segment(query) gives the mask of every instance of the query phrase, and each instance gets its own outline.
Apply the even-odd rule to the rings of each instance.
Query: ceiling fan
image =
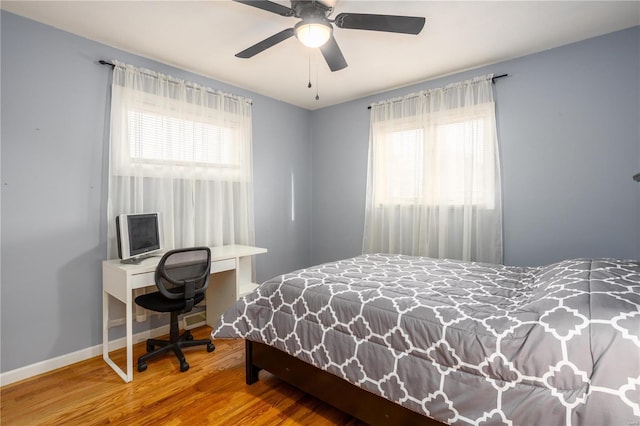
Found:
[[[423,29],[426,18],[403,16],[354,13],[340,13],[333,19],[328,18],[334,8],[316,0],[291,0],[291,8],[274,2],[263,0],[254,1],[234,0],[238,2],[286,17],[293,17],[301,19],[293,28],[288,28],[234,55],[240,58],[249,58],[295,35],[306,46],[319,48],[331,71],[337,71],[347,67],[347,63],[333,35],[333,24],[342,29],[356,29],[400,33],[417,35]]]

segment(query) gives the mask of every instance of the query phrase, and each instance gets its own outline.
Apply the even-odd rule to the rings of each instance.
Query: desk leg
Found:
[[[128,291],[126,298],[126,334],[127,372],[127,376],[126,381],[131,382],[133,378],[133,340],[132,319],[133,313],[132,296],[132,292]]]
[[[103,360],[126,382],[131,382],[133,377],[132,374],[131,364],[132,352],[132,346],[131,309],[129,309],[126,317],[128,322],[127,331],[127,374],[110,358],[109,353],[109,301],[110,303],[109,293],[103,290]]]
[[[206,321],[207,325],[214,327],[226,310],[233,305],[237,297],[237,274],[236,270],[232,270],[211,274],[209,286],[206,292]]]
[[[109,364],[110,359],[109,356],[109,294],[103,290],[102,293],[103,319],[103,359]]]

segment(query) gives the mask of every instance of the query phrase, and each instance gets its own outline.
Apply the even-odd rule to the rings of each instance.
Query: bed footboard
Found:
[[[441,426],[441,423],[422,415],[360,388],[336,376],[308,364],[279,350],[261,343],[246,340],[246,384],[254,384],[258,379],[258,374],[261,369],[267,370],[282,380],[335,407],[371,425],[416,425]]]

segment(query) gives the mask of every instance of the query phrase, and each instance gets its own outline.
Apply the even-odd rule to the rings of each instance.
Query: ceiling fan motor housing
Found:
[[[305,20],[312,20],[316,22],[327,21],[328,15],[332,12],[332,8],[321,3],[321,2],[314,0],[291,0],[291,8],[295,11],[295,16]]]

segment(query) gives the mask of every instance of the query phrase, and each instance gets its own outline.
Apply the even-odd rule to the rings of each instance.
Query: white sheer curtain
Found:
[[[254,245],[252,161],[252,121],[250,100],[226,94],[145,69],[141,69],[115,61],[112,86],[108,204],[108,258],[117,258],[115,216],[125,213],[160,212],[164,249],[194,246],[218,246],[228,244]]]
[[[372,105],[370,135],[367,192],[363,249],[364,253],[381,252],[497,263],[502,263],[502,234],[500,168],[491,74],[441,88],[422,92]]]
[[[123,213],[160,212],[164,247],[168,249],[198,245],[254,244],[252,161],[252,121],[250,100],[222,93],[151,71],[116,62],[113,75],[111,110],[110,165],[108,208],[108,249],[110,258],[117,257],[115,217]]]

